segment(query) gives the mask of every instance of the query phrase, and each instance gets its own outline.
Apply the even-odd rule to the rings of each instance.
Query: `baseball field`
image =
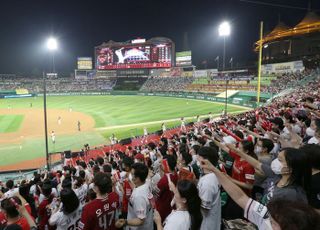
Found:
[[[118,139],[135,136],[143,134],[143,128],[146,127],[149,133],[160,129],[162,123],[165,122],[167,128],[171,128],[180,124],[180,118],[185,117],[187,122],[194,121],[197,115],[207,115],[210,111],[214,115],[220,115],[224,107],[224,104],[188,99],[172,98],[148,96],[52,96],[47,98],[48,118],[48,130],[49,152],[55,152],[67,150],[79,150],[87,143],[91,146],[96,146],[108,144],[110,136],[114,133]],[[43,97],[34,97],[32,98],[6,99],[0,99],[0,171],[25,168],[38,167],[44,159],[45,153]],[[237,106],[229,105],[228,112],[240,112],[246,110],[246,108]],[[55,143],[53,143],[51,134],[53,130],[55,137]],[[78,123],[80,123],[80,132],[78,129]]]

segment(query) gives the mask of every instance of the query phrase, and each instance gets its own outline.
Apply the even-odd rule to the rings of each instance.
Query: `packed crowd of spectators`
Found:
[[[68,78],[51,78],[46,79],[46,86],[47,92],[57,92],[55,93],[73,92],[108,91],[112,90],[116,82],[116,78],[111,78],[113,77],[102,79],[104,78],[98,79],[75,79],[70,77]],[[38,93],[43,92],[43,78],[11,77],[0,77],[0,90],[3,91],[7,90],[26,89],[31,93]]]
[[[95,230],[108,229],[127,229],[206,230],[235,229],[280,229],[284,230],[299,229],[320,229],[320,81],[314,81],[307,86],[298,88],[292,93],[277,98],[269,105],[234,116],[224,116],[216,120],[210,113],[207,119],[186,126],[184,122],[175,132],[164,131],[159,142],[140,143],[134,146],[128,146],[123,150],[113,148],[94,159],[79,159],[74,165],[66,163],[62,170],[36,173],[30,181],[24,180],[17,184],[11,180],[6,181],[1,188],[0,222],[2,229],[91,229]]]
[[[194,78],[192,77],[150,77],[144,84],[140,89],[140,91],[149,92],[175,92],[184,91],[185,88],[193,82]]]
[[[281,74],[277,76],[274,80],[272,80],[270,85],[262,88],[262,91],[274,94],[280,93],[282,91],[289,88],[294,88],[298,87],[302,80],[308,80],[308,78],[314,75],[319,75],[319,71],[317,69],[315,70],[306,70],[302,72],[288,73]]]
[[[228,88],[231,90],[255,91],[257,86],[254,84],[250,84],[250,80],[254,79],[253,75],[231,75],[226,77],[222,75],[207,77],[209,78],[181,77],[164,77],[160,76],[154,77],[149,77],[146,81],[146,77],[111,77],[87,79],[75,79],[70,77],[66,78],[50,78],[46,80],[47,91],[50,93],[79,92],[123,90],[139,90],[145,92],[179,92],[183,91],[192,92],[220,92],[225,90],[225,84],[224,80],[228,78]],[[316,70],[306,70],[302,72],[291,73],[287,73],[274,77],[270,85],[261,87],[262,92],[270,93],[275,95],[288,88],[297,88],[302,81],[308,81],[308,78],[315,76],[320,76],[317,68]],[[17,89],[26,89],[31,93],[39,93],[43,91],[43,78],[31,78],[11,76],[0,76],[0,91],[13,91]]]

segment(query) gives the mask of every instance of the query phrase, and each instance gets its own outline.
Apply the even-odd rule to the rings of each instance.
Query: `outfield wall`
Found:
[[[177,92],[178,93],[170,92],[150,92],[128,91],[109,91],[107,92],[79,92],[57,93],[48,93],[47,96],[74,96],[81,95],[85,96],[94,95],[130,95],[135,96],[133,95],[146,96],[156,96],[167,97],[182,98],[193,99],[209,101],[222,103],[226,102],[224,98],[219,98],[212,95],[209,95],[201,93],[197,93]],[[228,103],[230,104],[247,107],[251,108],[255,108],[257,103],[248,101],[248,99],[244,97],[238,96],[236,97],[238,98],[228,98]],[[37,96],[43,96],[43,94],[37,94]]]

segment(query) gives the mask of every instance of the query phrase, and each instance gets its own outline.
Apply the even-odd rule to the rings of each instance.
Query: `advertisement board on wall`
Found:
[[[103,70],[101,71],[102,70],[96,72],[96,78],[101,78],[112,77],[116,77],[117,75],[117,71],[115,70]]]
[[[207,77],[207,70],[195,70],[194,73],[194,77],[197,77],[195,78],[200,77]]]
[[[91,57],[78,57],[77,60],[77,68],[80,70],[91,70],[93,69],[93,65],[92,63],[93,61]]]
[[[208,77],[216,77],[218,74],[218,69],[208,69],[207,71]]]
[[[285,62],[281,63],[269,64],[262,65],[261,70],[263,74],[280,73],[294,72],[299,71],[303,71],[305,68],[302,60],[298,60],[300,61]]]
[[[149,75],[149,69],[130,69],[128,70],[117,70],[117,76],[121,76],[136,75]]]
[[[191,66],[192,64],[192,52],[190,51],[184,51],[182,52],[176,52],[176,66]]]

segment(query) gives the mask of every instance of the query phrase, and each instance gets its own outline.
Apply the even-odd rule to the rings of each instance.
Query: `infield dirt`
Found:
[[[0,115],[11,114],[17,114],[24,115],[23,121],[18,131],[10,133],[0,133],[0,144],[11,143],[20,143],[26,138],[44,137],[44,113],[42,109],[31,108],[29,109],[0,109]],[[83,113],[65,110],[52,109],[48,109],[47,111],[48,131],[49,138],[51,132],[54,131],[56,135],[67,134],[73,134],[78,132],[78,121],[80,121],[81,127],[81,131],[90,131],[94,129],[95,123],[94,119],[90,116]],[[59,124],[58,120],[59,116],[61,119],[61,123]]]

